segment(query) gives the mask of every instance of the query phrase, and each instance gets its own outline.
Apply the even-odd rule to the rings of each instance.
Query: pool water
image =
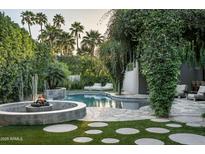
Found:
[[[138,109],[143,106],[147,105],[147,103],[141,101],[131,102],[127,102],[113,100],[110,98],[106,96],[102,95],[98,95],[80,94],[75,94],[71,95],[68,95],[66,99],[66,100],[82,102],[86,104],[88,108],[89,107],[105,107],[112,108],[129,109]]]

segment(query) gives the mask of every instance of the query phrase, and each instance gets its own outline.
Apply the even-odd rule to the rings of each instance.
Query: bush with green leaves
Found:
[[[35,45],[33,40],[31,38],[26,30],[19,27],[19,25],[15,23],[7,16],[0,12],[0,102],[17,101],[18,99],[18,93],[20,85],[19,78],[23,77],[24,78],[27,76],[26,73],[29,69],[26,65],[28,61],[32,60],[34,56],[34,53],[33,53]],[[28,84],[25,84],[24,87],[28,87]]]
[[[79,82],[69,83],[71,89],[81,89],[85,86],[90,86],[97,82],[104,84],[108,83],[106,82],[111,82],[111,78],[109,73],[105,66],[103,64],[98,58],[89,56],[90,55],[86,55],[82,56],[71,56],[63,57],[60,59],[58,59],[62,62],[66,63],[69,68],[69,72],[70,71],[72,75],[80,75],[80,77],[81,81]]]
[[[70,73],[66,64],[59,62],[55,61],[55,62],[49,64],[49,65],[45,73],[45,80],[47,81],[48,85],[48,86],[50,89],[54,89],[61,86],[66,86],[67,84],[67,78]]]

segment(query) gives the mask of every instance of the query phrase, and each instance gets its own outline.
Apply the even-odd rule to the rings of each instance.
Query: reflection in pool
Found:
[[[82,94],[74,94],[72,95],[68,95],[66,99],[67,100],[77,101],[85,103],[87,106],[88,107],[107,107],[112,108],[129,109],[138,109],[143,106],[147,105],[147,103],[146,99],[142,100],[144,99],[137,100],[136,98],[136,102],[118,101],[112,99],[106,96],[102,95],[98,95]]]

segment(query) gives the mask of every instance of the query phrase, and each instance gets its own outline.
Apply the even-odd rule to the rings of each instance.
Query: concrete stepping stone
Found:
[[[149,132],[155,133],[164,134],[170,132],[168,129],[156,127],[149,127],[151,128],[147,128],[145,129]]]
[[[108,124],[103,122],[95,122],[88,124],[88,126],[93,127],[104,127],[108,126]]]
[[[153,118],[155,119],[151,119],[151,121],[156,122],[169,122],[170,120],[169,119],[161,118]]]
[[[180,124],[172,123],[168,123],[170,124],[166,124],[166,126],[174,128],[179,128],[183,126]]]
[[[84,132],[87,134],[100,134],[104,131],[98,130],[96,130],[92,129],[94,130],[88,130]]]
[[[174,119],[172,120],[185,123],[193,123],[198,122],[196,123],[201,122],[203,121],[202,118],[202,117],[187,116],[186,116],[177,116],[172,118]]]
[[[138,129],[130,128],[119,128],[121,129],[117,129],[116,132],[116,133],[125,135],[136,134],[140,132]]]
[[[169,138],[173,141],[177,142],[178,143],[189,145],[205,145],[205,136],[199,135],[188,133],[176,133],[178,134],[173,134],[169,135]]]
[[[119,143],[120,140],[113,138],[105,138],[100,141],[103,143],[110,144]]]
[[[93,139],[89,137],[77,137],[72,140],[75,142],[82,143],[86,143],[92,141]]]
[[[199,123],[186,123],[187,126],[196,127],[201,127],[203,126]]]
[[[45,127],[43,130],[47,132],[52,132],[56,133],[69,132],[77,129],[78,127],[76,125],[68,124],[56,124],[58,125],[53,125]]]
[[[142,145],[164,145],[164,141],[163,143],[161,140],[150,138],[142,138],[137,140],[136,139],[135,144]]]

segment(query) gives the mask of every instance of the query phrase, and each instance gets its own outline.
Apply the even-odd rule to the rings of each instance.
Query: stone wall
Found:
[[[66,88],[60,88],[58,89],[49,89],[45,91],[46,98],[49,100],[60,100],[65,99],[66,95]]]

